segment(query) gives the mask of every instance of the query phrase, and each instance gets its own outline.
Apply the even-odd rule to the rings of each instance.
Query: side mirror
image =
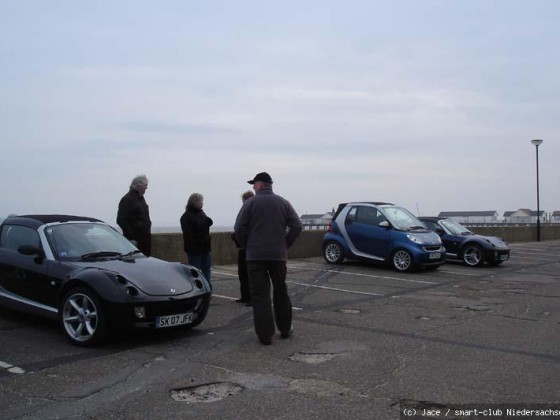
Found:
[[[389,228],[390,226],[389,222],[386,220],[383,221],[378,224],[378,226],[386,228]]]
[[[22,245],[17,248],[18,252],[24,255],[25,255],[34,256],[32,255],[42,256],[44,255],[43,250],[38,247],[34,245]]]
[[[22,245],[17,248],[19,253],[24,255],[35,256],[35,263],[40,264],[43,262],[45,256],[44,251],[40,248],[34,245]]]
[[[443,229],[441,227],[437,227],[436,226],[435,231],[438,235],[443,235],[445,233]]]

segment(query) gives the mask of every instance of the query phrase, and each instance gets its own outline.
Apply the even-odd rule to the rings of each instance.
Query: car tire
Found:
[[[334,241],[330,241],[325,244],[323,249],[324,253],[323,255],[326,262],[330,264],[341,264],[344,259],[343,250],[341,246],[338,242]]]
[[[475,267],[481,267],[484,263],[484,256],[482,248],[476,244],[467,244],[463,250],[461,256],[462,254],[462,259],[464,264],[468,266]]]
[[[84,287],[78,287],[71,290],[65,294],[61,304],[59,312],[61,325],[68,339],[72,344],[85,347],[98,345],[104,341],[108,334],[108,330],[103,307],[99,298],[92,290]]]
[[[401,272],[406,272],[414,270],[414,262],[411,253],[404,249],[396,249],[392,255],[391,260],[394,269]]]

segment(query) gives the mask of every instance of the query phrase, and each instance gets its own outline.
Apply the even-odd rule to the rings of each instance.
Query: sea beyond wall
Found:
[[[183,248],[183,239],[181,233],[154,233],[152,237],[152,256],[168,261],[185,262],[186,258]],[[536,226],[494,226],[492,227],[473,227],[469,229],[478,234],[488,236],[497,236],[503,238],[508,242],[531,242],[537,240]],[[326,230],[305,230],[299,237],[288,253],[289,259],[309,258],[322,256],[322,240]],[[231,238],[231,232],[217,232],[211,233],[212,241],[212,265],[219,265],[235,264],[237,260],[237,250]],[[541,229],[541,241],[560,239],[560,225],[543,225]]]

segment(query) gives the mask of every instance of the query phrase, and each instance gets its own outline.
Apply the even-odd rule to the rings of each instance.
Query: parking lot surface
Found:
[[[0,419],[157,419],[161,418],[282,419],[400,419],[403,407],[508,404],[526,405],[560,403],[560,241],[512,244],[511,260],[497,267],[472,268],[449,263],[436,270],[402,274],[388,268],[362,263],[327,264],[320,258],[288,261],[288,283],[294,309],[294,336],[284,340],[277,333],[271,346],[261,346],[253,330],[252,309],[234,301],[240,296],[235,265],[213,267],[214,294],[207,319],[193,331],[177,331],[118,333],[107,345],[92,349],[70,346],[55,323],[4,309],[0,310]]]

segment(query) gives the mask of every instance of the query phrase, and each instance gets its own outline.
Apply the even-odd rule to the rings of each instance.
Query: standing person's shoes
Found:
[[[242,298],[235,300],[235,302],[240,303],[244,303],[246,307],[247,306],[252,306],[252,301],[249,299]]]
[[[295,329],[291,328],[287,331],[285,331],[281,332],[281,338],[285,339],[288,338],[293,335]]]
[[[272,339],[264,339],[259,337],[259,342],[260,340],[261,344],[266,345],[271,345],[272,343]]]

